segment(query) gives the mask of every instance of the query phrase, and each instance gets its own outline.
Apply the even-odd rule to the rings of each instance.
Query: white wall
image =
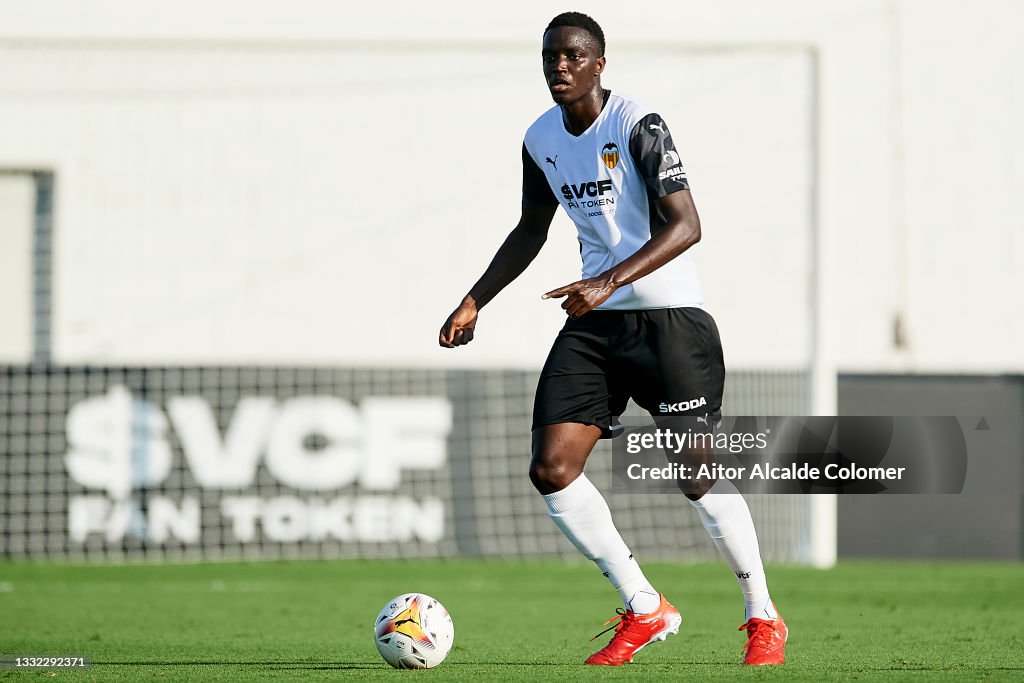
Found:
[[[73,3],[0,4],[0,166],[53,168],[57,173],[55,357],[62,362],[298,362],[538,366],[561,316],[539,293],[578,276],[572,227],[560,217],[546,251],[526,276],[484,311],[477,343],[457,353],[434,348],[437,326],[478,274],[516,217],[519,185],[518,149],[524,128],[549,104],[537,68],[538,37],[552,10],[535,0],[485,14],[471,4],[398,2],[369,8],[322,2],[222,4],[189,2],[143,7],[125,0]],[[664,110],[688,165],[706,236],[695,252],[732,367],[799,366],[807,358],[812,102],[819,101],[818,189],[827,352],[845,370],[1024,371],[1024,327],[1012,303],[1024,288],[1018,195],[1024,109],[1016,72],[1024,57],[1014,40],[1024,6],[1015,2],[737,2],[660,5],[658,22],[609,2],[584,4],[609,34],[608,85],[639,95]],[[907,347],[893,346],[893,320],[898,313],[905,320]]]
[[[900,19],[904,41],[902,47],[902,131],[905,148],[905,183],[903,212],[906,238],[906,300],[912,353],[908,361],[916,367],[1022,370],[1024,363],[1024,195],[1024,83],[1020,75],[1024,65],[1024,43],[1019,39],[1024,20],[1024,2],[935,3],[908,2]]]

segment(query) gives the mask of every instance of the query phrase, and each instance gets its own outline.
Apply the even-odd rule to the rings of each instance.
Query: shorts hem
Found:
[[[559,424],[580,424],[594,426],[601,430],[601,439],[610,439],[615,437],[624,432],[622,426],[613,421],[603,424],[593,420],[581,418],[561,418],[538,422],[534,422],[531,427],[531,432],[541,427]]]

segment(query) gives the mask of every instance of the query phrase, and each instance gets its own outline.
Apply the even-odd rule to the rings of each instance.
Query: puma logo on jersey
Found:
[[[557,156],[559,155],[555,155],[555,157],[553,160],[550,156],[545,158],[546,163],[550,163],[554,168],[557,172]]]
[[[604,180],[592,181],[578,184],[563,184],[560,189],[563,196],[566,200],[580,199],[585,196],[594,197],[600,196],[608,192],[612,191],[612,181],[609,179]]]
[[[649,124],[649,130],[656,130],[660,131],[663,135],[668,133],[664,130],[662,123],[657,124]]]

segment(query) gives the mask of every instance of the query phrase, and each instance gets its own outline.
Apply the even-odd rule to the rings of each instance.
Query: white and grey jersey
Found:
[[[583,134],[574,137],[565,128],[560,107],[556,106],[544,113],[526,132],[523,148],[523,203],[537,205],[561,204],[576,225],[580,242],[583,278],[595,277],[625,260],[649,241],[666,222],[656,200],[674,192],[689,189],[687,177],[665,121],[651,109],[625,96],[610,92],[601,114]],[[695,265],[685,253],[645,277],[618,289],[599,309],[630,310],[702,306],[703,300]]]

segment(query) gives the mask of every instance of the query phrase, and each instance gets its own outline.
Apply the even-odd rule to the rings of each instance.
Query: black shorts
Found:
[[[634,311],[594,310],[577,319],[569,318],[554,343],[540,376],[534,405],[533,428],[551,424],[570,422],[596,425],[602,429],[602,438],[614,437],[616,421],[630,398],[654,416],[711,416],[714,424],[720,419],[725,373],[723,356],[718,329],[711,315],[699,308],[685,307]]]

